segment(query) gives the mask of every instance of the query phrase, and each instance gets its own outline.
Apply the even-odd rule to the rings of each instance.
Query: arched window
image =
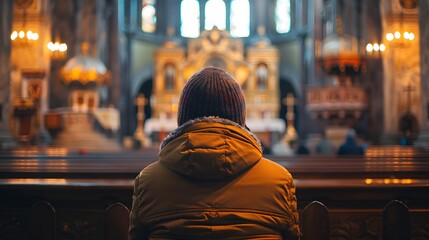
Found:
[[[230,28],[230,32],[231,36],[236,37],[245,37],[249,36],[250,13],[250,11],[249,0],[232,0],[231,3]]]
[[[199,36],[200,32],[200,11],[199,2],[196,0],[182,0],[180,14],[181,12],[181,35],[184,37],[195,38]]]
[[[215,25],[218,29],[222,30],[226,30],[226,9],[225,2],[222,0],[208,0],[205,6],[205,29],[207,30],[211,30]]]
[[[291,1],[289,0],[276,0],[275,13],[275,19],[276,31],[281,34],[284,33],[288,33],[291,29]]]
[[[156,0],[143,0],[142,3],[141,13],[142,23],[141,27],[144,32],[148,32],[151,33],[155,32],[156,28]]]

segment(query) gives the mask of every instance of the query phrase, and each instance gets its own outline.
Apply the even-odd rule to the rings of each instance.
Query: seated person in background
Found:
[[[357,143],[356,138],[356,134],[354,130],[352,129],[350,129],[346,137],[345,141],[340,147],[338,150],[337,155],[363,155],[364,153],[364,148]]]
[[[296,149],[296,154],[301,155],[306,155],[310,154],[310,152],[307,146],[306,145],[306,141],[304,140],[299,140],[299,144],[297,150]]]
[[[161,144],[158,160],[142,170],[135,180],[133,199],[130,217],[129,240],[154,239],[277,239],[294,240],[300,238],[299,222],[294,182],[292,176],[284,167],[262,157],[262,148],[257,138],[245,126],[245,99],[241,88],[233,78],[223,70],[213,67],[207,67],[192,76],[185,85],[179,101],[178,118],[178,128],[165,138]]]
[[[323,133],[322,138],[318,144],[316,146],[316,153],[321,154],[330,154],[334,153],[334,149],[333,146],[328,139],[327,140],[325,133],[324,135]]]

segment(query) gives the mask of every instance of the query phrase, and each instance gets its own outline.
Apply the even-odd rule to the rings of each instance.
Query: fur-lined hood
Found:
[[[216,180],[226,178],[241,172],[257,163],[262,157],[262,149],[259,141],[255,135],[245,128],[229,120],[216,117],[204,117],[189,121],[184,124],[172,132],[165,138],[160,147],[159,159],[161,163],[171,170],[192,179],[205,180]]]

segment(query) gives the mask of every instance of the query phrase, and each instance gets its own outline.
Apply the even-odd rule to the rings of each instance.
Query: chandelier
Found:
[[[81,46],[81,53],[79,53],[75,56],[67,61],[64,67],[62,68],[61,73],[65,84],[68,85],[72,83],[79,83],[83,86],[90,84],[101,85],[107,82],[110,78],[110,73],[107,69],[102,61],[96,58],[91,57],[88,52],[89,52],[89,44],[85,42]]]
[[[23,9],[23,25],[21,29],[13,31],[10,36],[12,43],[13,46],[23,47],[27,47],[33,45],[39,38],[39,34],[30,30],[27,29],[26,22],[26,12],[27,8],[31,5],[33,1],[27,0],[25,1],[15,1],[18,3],[16,3],[18,7]]]

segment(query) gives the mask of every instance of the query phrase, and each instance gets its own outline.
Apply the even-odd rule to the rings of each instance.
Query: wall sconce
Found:
[[[61,42],[57,40],[54,42],[52,42],[52,41],[47,44],[47,48],[51,51],[50,52],[51,59],[56,60],[61,60],[65,58],[67,54],[67,44]]]
[[[368,43],[366,46],[366,52],[368,56],[373,57],[380,57],[382,53],[386,50],[386,46],[382,43]]]
[[[404,18],[404,14],[405,13],[401,12],[399,20],[399,30],[395,30],[394,32],[388,32],[386,35],[386,39],[388,44],[393,47],[405,47],[407,46],[414,40],[415,36],[413,32],[407,31],[403,31],[404,27],[403,28]],[[402,1],[405,2],[411,2],[409,3],[410,5],[412,1]]]
[[[16,3],[18,7],[23,9],[23,25],[21,29],[13,31],[10,36],[12,43],[13,46],[24,47],[29,47],[39,39],[39,34],[30,30],[27,29],[27,9],[33,2],[34,1],[30,1],[26,0],[28,1],[21,1]]]
[[[409,43],[414,40],[415,36],[414,33],[405,31],[406,32],[401,33],[400,31],[395,31],[394,33],[390,32],[386,34],[386,40],[388,41],[389,45],[395,46],[399,46],[401,47],[405,46]]]

